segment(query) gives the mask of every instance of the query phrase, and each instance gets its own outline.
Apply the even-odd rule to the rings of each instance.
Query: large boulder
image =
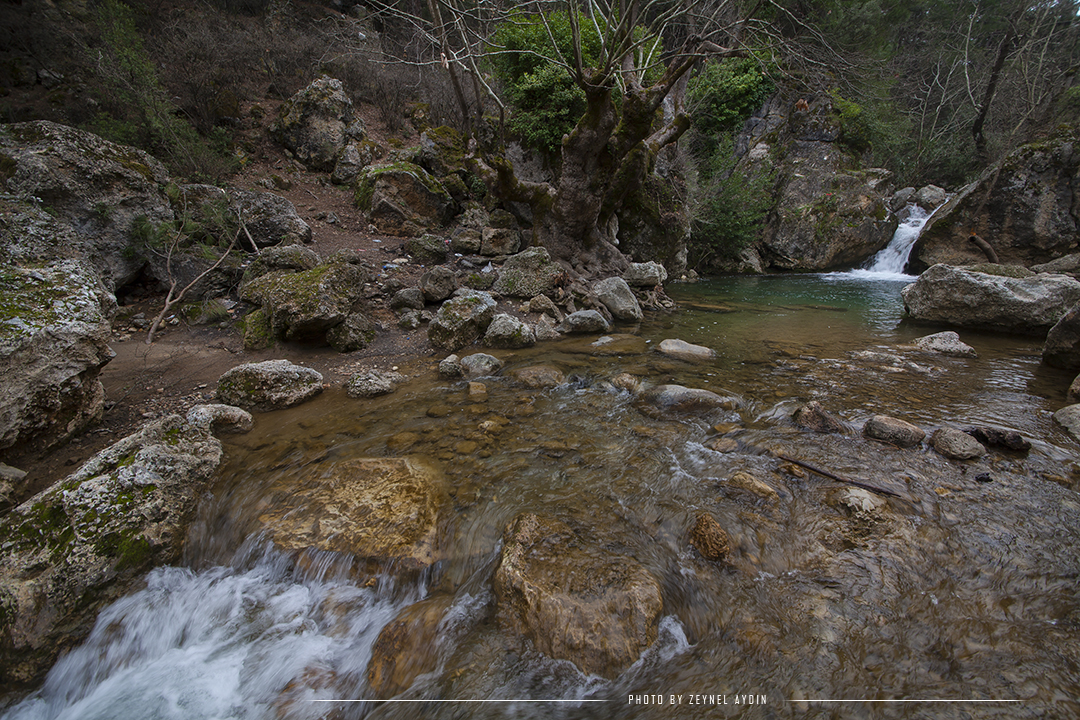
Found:
[[[528,248],[506,260],[492,289],[496,292],[511,297],[532,298],[538,295],[551,293],[561,284],[567,281],[566,273],[560,265],[552,260],[546,248],[538,246]]]
[[[450,351],[454,351],[473,343],[485,333],[495,315],[496,301],[489,293],[478,291],[461,291],[443,304],[428,327],[428,340],[434,347]]]
[[[812,101],[807,111],[794,111],[791,104],[778,96],[750,121],[736,142],[741,164],[737,172],[774,174],[776,205],[766,221],[761,240],[755,245],[765,266],[783,270],[821,270],[854,265],[887,246],[898,224],[887,203],[889,173],[879,168],[865,168],[838,109],[827,95]]]
[[[69,251],[58,247],[58,255],[76,255],[85,258],[95,270],[107,290],[111,292],[133,280],[145,263],[133,244],[135,220],[151,226],[175,220],[173,210],[164,189],[170,177],[161,163],[142,151],[109,142],[92,134],[46,120],[0,126],[0,184],[11,195],[35,199],[59,221],[74,228],[76,232],[56,240],[72,246]]]
[[[621,277],[610,277],[593,284],[593,291],[600,302],[605,306],[615,319],[624,321],[639,322],[643,319],[643,311],[636,297],[627,282]]]
[[[0,201],[0,296],[0,364],[4,369],[0,376],[0,453],[12,447],[22,451],[38,451],[60,444],[102,416],[105,398],[98,372],[114,355],[108,346],[110,323],[116,311],[115,299],[100,283],[97,270],[81,258],[52,255],[74,250],[74,230],[32,206]]]
[[[905,287],[901,292],[907,314],[913,320],[1026,334],[1045,335],[1080,299],[1080,282],[1067,276],[1043,275],[1021,278],[994,275],[946,265],[935,265],[920,276],[916,282]]]
[[[260,519],[272,541],[285,551],[322,550],[352,555],[363,563],[365,571],[391,570],[412,572],[426,568],[434,562],[438,518],[445,492],[445,481],[441,473],[419,457],[398,458],[361,458],[337,462],[315,483],[292,491],[275,503]]]
[[[1048,332],[1042,355],[1043,361],[1052,366],[1068,370],[1080,370],[1080,303],[1070,309]]]
[[[486,331],[483,340],[483,344],[489,347],[511,349],[516,349],[533,346],[536,342],[536,335],[534,330],[526,323],[508,314],[500,314],[495,316]]]
[[[260,411],[269,411],[293,406],[302,403],[323,391],[323,376],[315,370],[297,365],[283,359],[238,365],[219,377],[216,394],[222,403]]]
[[[1076,131],[1072,130],[1056,138],[1022,146],[991,168],[975,183],[963,189],[936,212],[913,247],[909,266],[912,272],[919,272],[935,264],[966,265],[985,261],[985,254],[969,240],[972,231],[992,246],[1001,262],[1028,266],[1047,262],[1080,250],[1080,216],[1077,212],[1080,165]]]
[[[271,124],[270,133],[273,138],[287,148],[310,170],[333,171],[338,156],[349,140],[362,140],[364,135],[363,123],[353,117],[353,107],[340,80],[324,77],[314,81],[280,106],[278,118]]]
[[[494,584],[501,619],[514,631],[527,637],[540,651],[553,658],[569,660],[585,672],[613,678],[629,667],[656,638],[662,603],[659,581],[631,557],[618,555],[586,543],[569,526],[555,519],[531,514],[520,515],[507,527]]]
[[[292,202],[281,196],[270,193],[231,189],[229,193],[232,209],[239,212],[250,235],[257,246],[261,248],[279,244],[286,245],[312,242],[312,230],[299,216]]]
[[[275,271],[261,276],[243,286],[240,295],[242,299],[262,306],[264,313],[268,316],[273,336],[287,340],[323,340],[328,331],[344,322],[353,313],[361,299],[364,284],[370,280],[370,272],[364,267],[342,262],[332,262],[301,272]]]
[[[382,233],[398,236],[419,236],[426,230],[446,225],[456,213],[456,203],[439,181],[421,167],[407,162],[368,166],[361,171],[356,182],[355,204],[367,214],[370,220]]]
[[[176,414],[152,423],[94,456],[76,472],[9,512],[0,528],[0,663],[0,682],[6,685],[31,683],[42,677],[63,649],[76,644],[89,632],[99,609],[131,589],[150,568],[179,560],[188,524],[193,520],[197,503],[208,489],[222,457],[222,445],[209,433],[208,424],[189,422]]]

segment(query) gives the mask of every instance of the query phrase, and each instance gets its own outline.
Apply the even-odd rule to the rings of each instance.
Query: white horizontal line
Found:
[[[596,699],[583,699],[579,700],[569,699],[399,699],[395,698],[382,700],[374,699],[311,699],[310,702],[333,703],[362,703],[366,702],[375,703],[598,703],[611,702],[610,700]]]
[[[986,699],[806,699],[804,700],[791,700],[791,702],[822,703],[1020,703],[1027,701],[1018,699],[1008,700]]]

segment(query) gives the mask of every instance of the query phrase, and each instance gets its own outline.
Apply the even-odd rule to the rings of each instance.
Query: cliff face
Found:
[[[961,265],[985,262],[986,256],[969,238],[973,231],[992,246],[1002,263],[1028,266],[1045,262],[1080,250],[1080,138],[1075,128],[1050,140],[1021,146],[975,183],[966,187],[937,212],[913,249],[909,268],[913,272],[920,272],[937,263]]]

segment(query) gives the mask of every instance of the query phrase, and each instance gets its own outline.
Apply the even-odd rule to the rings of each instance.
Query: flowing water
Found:
[[[773,718],[1080,717],[1080,497],[1080,446],[1051,421],[1072,377],[1041,365],[1039,343],[1021,338],[962,332],[978,359],[927,356],[907,344],[930,330],[903,322],[899,292],[906,280],[892,273],[733,278],[671,288],[681,310],[653,316],[611,343],[578,338],[497,355],[508,364],[498,377],[485,378],[487,400],[471,400],[463,382],[439,379],[433,358],[402,369],[412,380],[390,396],[356,401],[335,389],[298,408],[260,415],[251,434],[226,439],[227,458],[191,532],[183,566],[155,569],[142,589],[104,610],[89,641],[59,661],[40,690],[7,711],[6,718],[554,718],[749,717]],[[601,550],[631,557],[659,579],[664,603],[659,637],[638,662],[614,679],[585,675],[569,662],[547,658],[501,624],[492,586],[503,528],[522,511],[556,516]],[[298,562],[265,540],[261,519],[274,504],[345,459],[419,455],[437,462],[450,482],[436,543],[441,560],[428,572],[404,579],[355,575],[346,559],[327,553]],[[1027,454],[996,450],[972,463],[950,462],[926,446],[901,449],[863,439],[857,429],[878,412],[906,419],[928,429],[986,424],[1016,428],[1035,444]],[[393,702],[342,702],[370,698],[366,670],[377,635],[396,615],[416,611],[437,617],[434,637],[402,659],[423,669]],[[705,417],[653,417],[608,381],[624,371],[653,383],[676,383],[731,396],[730,408]],[[813,474],[796,474],[778,453],[896,492],[877,513],[856,512],[839,501],[845,486]],[[687,543],[687,530],[699,512],[710,512],[732,536],[731,563],[705,562]],[[789,419],[796,406],[814,398],[853,425],[852,434],[818,435],[797,429]],[[557,388],[532,391],[510,380],[510,370],[543,363],[557,366],[570,380]],[[716,361],[695,365],[663,357],[651,349],[670,336],[717,349]],[[774,499],[748,492],[739,472],[774,489]]]

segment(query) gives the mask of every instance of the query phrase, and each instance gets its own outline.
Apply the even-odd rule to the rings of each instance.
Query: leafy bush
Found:
[[[775,90],[774,85],[755,60],[748,58],[729,58],[705,64],[700,73],[690,80],[687,90],[688,105],[698,135],[705,137],[737,131],[751,114],[759,108]]]

